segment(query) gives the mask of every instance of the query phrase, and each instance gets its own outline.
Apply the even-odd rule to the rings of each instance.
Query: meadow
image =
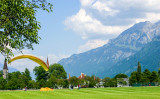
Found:
[[[80,90],[76,89],[72,90],[68,89],[56,89],[53,91],[41,91],[37,90],[19,91],[0,91],[0,99],[160,99],[160,87],[122,87],[120,88],[82,88]]]

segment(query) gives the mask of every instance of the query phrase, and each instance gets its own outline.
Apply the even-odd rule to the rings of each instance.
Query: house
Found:
[[[81,79],[85,79],[86,75],[87,74],[82,73],[81,74],[78,78],[78,79],[83,80]],[[69,73],[69,78],[68,81],[71,77],[71,76]],[[86,83],[85,81],[83,85],[80,86],[86,85]],[[74,86],[74,88],[78,88],[78,86]],[[70,83],[69,88],[71,88],[71,84]]]
[[[81,74],[78,78],[81,79],[85,79],[86,75],[87,74],[82,73]]]
[[[81,87],[84,88],[88,87],[88,86],[90,82],[86,80],[86,74],[82,73],[81,74],[78,78],[79,79],[84,81],[84,83],[81,82]],[[104,83],[102,79],[98,78],[97,79],[94,75],[94,80],[98,80],[98,84],[97,82],[96,86],[94,86],[95,88],[100,87],[100,88],[104,88],[103,83]],[[74,86],[74,88],[78,88],[78,86]],[[70,73],[69,75],[69,79],[71,77]],[[71,88],[71,85],[69,85],[69,88]]]
[[[96,84],[96,87],[104,88],[103,84],[104,84],[103,80],[101,79],[99,79],[99,83]]]

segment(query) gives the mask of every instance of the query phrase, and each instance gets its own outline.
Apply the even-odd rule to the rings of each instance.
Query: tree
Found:
[[[33,49],[33,44],[38,44],[39,42],[40,37],[38,35],[38,31],[40,28],[40,24],[37,20],[35,16],[38,9],[40,9],[45,10],[49,12],[52,11],[52,4],[46,2],[46,0],[0,0],[0,53],[7,56],[8,57],[13,55],[12,50],[13,49],[20,51],[25,48],[25,47],[29,49]]]
[[[143,73],[143,77],[146,76],[149,80],[150,83],[151,76],[151,72],[147,69],[145,69],[145,71]]]
[[[57,80],[57,84],[59,87],[63,87],[65,84],[64,80],[63,79],[59,79]]]
[[[137,83],[137,72],[135,71],[136,72],[132,72],[130,77],[129,80],[130,85],[134,85],[132,84]]]
[[[158,75],[156,71],[152,71],[151,77],[150,81],[151,79],[151,82],[157,82],[158,80]]]
[[[26,68],[24,73],[23,71],[21,75],[19,75],[20,84],[20,88],[25,88],[23,87],[28,86],[30,79],[31,81],[30,71]]]
[[[125,74],[118,74],[113,78],[117,79],[115,78],[127,78],[129,77]]]
[[[148,77],[146,77],[148,76],[143,73],[140,80],[141,83],[149,83],[150,81]]]
[[[117,78],[117,83],[123,85],[127,85],[127,82],[122,79],[124,78]]]
[[[159,79],[160,77],[160,69],[159,67],[158,74]]]
[[[74,76],[69,79],[69,83],[74,86],[77,86],[78,85],[78,81],[79,79],[75,76]]]
[[[111,88],[112,87],[116,87],[117,85],[117,80],[114,78],[113,78],[108,82]]]
[[[97,86],[95,85],[99,82],[99,78],[94,76],[93,74],[90,78],[90,76],[86,76],[85,79],[86,83],[87,81],[87,85],[88,87],[92,87]]]
[[[3,77],[0,77],[0,90],[2,90],[6,89],[6,86],[7,82],[4,78],[3,80]]]
[[[67,88],[69,87],[69,82],[66,78],[64,81],[64,86],[62,87]]]
[[[30,75],[30,71],[26,68],[24,74],[28,79],[29,80],[31,80],[32,79]]]
[[[58,64],[53,64],[51,65],[50,65],[49,69],[50,77],[52,75],[56,77],[58,79],[66,79],[67,78],[67,74],[64,69],[62,65]]]
[[[30,80],[28,86],[26,87],[30,89],[33,88],[37,88],[36,82],[34,80]]]
[[[37,66],[39,67],[35,67],[34,70],[33,70],[36,76],[36,80],[39,81],[42,79],[44,79],[46,81],[48,78],[48,72],[46,72],[42,66]]]
[[[108,82],[112,79],[110,77],[106,77],[103,79],[104,85],[103,83],[104,87],[110,87],[110,83]]]
[[[4,71],[0,70],[0,77],[3,77],[3,72]]]
[[[57,80],[58,79],[54,76],[51,76],[47,82],[47,86],[52,88],[56,88]]]
[[[140,62],[138,62],[137,75],[137,81],[140,82],[141,76],[141,66]]]
[[[12,79],[8,81],[7,86],[6,84],[7,89],[12,90],[14,90],[20,88],[19,81],[19,79],[17,78],[12,78]]]
[[[46,87],[46,83],[44,79],[42,79],[37,82],[38,88]]]
[[[17,71],[15,72],[9,73],[8,76],[8,80],[10,80],[14,78],[19,78],[19,77],[21,74],[21,72]]]
[[[28,86],[29,81],[27,77],[23,74],[18,77],[19,81],[19,85],[21,89],[22,89],[27,86]]]
[[[85,86],[85,80],[83,79],[79,79],[78,85],[79,83],[81,86],[81,87]]]

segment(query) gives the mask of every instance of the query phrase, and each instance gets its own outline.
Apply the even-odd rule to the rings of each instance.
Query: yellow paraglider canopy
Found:
[[[40,65],[47,71],[49,70],[49,65],[48,60],[47,58],[47,63],[46,63],[41,59],[35,56],[31,55],[20,55],[15,57],[14,56],[11,60],[10,59],[8,63],[10,63],[16,60],[21,59],[27,58],[39,64]]]
[[[47,88],[41,88],[40,91],[53,91],[53,89],[51,88],[45,87]]]

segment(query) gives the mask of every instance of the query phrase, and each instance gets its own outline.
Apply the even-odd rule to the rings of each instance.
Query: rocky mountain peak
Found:
[[[149,42],[151,42],[154,37],[160,35],[160,22],[158,22],[154,24],[150,23],[152,22],[146,21],[145,22],[141,22],[134,25],[120,34],[116,39],[111,40],[112,44],[114,44],[118,46],[124,46],[129,47],[136,50],[140,50],[143,46]]]

